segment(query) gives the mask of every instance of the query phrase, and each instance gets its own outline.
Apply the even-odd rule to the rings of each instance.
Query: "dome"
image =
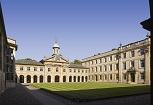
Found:
[[[59,48],[59,46],[56,41],[53,47],[54,48]]]

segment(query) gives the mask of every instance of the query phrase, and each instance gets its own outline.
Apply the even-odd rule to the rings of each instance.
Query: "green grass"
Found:
[[[104,83],[50,83],[46,83],[44,84],[31,84],[31,85],[40,89],[41,89],[57,94],[75,101],[78,100],[90,100],[106,98],[120,96],[136,94],[146,93],[150,92],[150,85],[138,84],[126,84]]]

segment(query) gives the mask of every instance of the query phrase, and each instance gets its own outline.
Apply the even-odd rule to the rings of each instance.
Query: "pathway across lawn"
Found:
[[[42,84],[42,83],[40,84],[30,84],[33,86],[46,91],[57,94],[72,100],[75,101],[85,101],[99,99],[107,98],[112,97],[132,95],[136,94],[149,93],[150,91],[150,85],[138,84],[123,84],[115,83],[117,84],[111,83],[48,83]]]

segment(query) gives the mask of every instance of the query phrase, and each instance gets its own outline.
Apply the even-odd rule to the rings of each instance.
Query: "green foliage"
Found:
[[[30,58],[25,58],[25,60],[33,60]]]
[[[80,60],[76,59],[75,59],[73,63],[73,64],[77,64],[81,65],[82,64]]]

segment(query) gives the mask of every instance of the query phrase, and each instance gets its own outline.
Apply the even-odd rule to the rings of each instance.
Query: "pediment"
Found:
[[[53,55],[50,57],[43,60],[46,62],[63,62],[68,63],[68,60],[67,60],[60,55]]]

